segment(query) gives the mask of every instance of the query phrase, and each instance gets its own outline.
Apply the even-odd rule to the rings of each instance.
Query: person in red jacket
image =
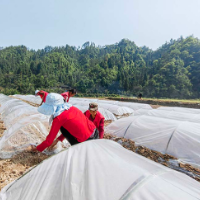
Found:
[[[52,147],[56,145],[58,141],[62,141],[66,138],[71,145],[73,145],[86,141],[86,140],[97,139],[99,138],[99,134],[98,130],[95,126],[80,110],[65,102],[64,103],[63,97],[59,94],[53,93],[51,93],[47,95],[46,102],[41,105],[38,109],[39,112],[46,115],[53,115],[53,120],[50,132],[46,138],[46,140],[36,147],[32,144],[31,149],[33,151],[38,151],[42,152],[44,150],[48,147],[52,148]],[[55,140],[56,137],[59,131],[60,130],[62,134]]]
[[[84,113],[88,119],[94,123],[99,132],[99,138],[102,139],[104,135],[104,119],[105,119],[103,115],[98,111],[98,104],[96,103],[90,103],[89,106],[89,110],[88,110]]]
[[[66,102],[69,102],[69,98],[75,96],[77,94],[76,89],[71,89],[61,94],[64,98]]]
[[[46,98],[48,94],[47,92],[40,90],[42,91],[36,90],[35,92],[35,96],[40,96],[42,100],[41,104],[40,104],[41,106],[43,102],[46,102]]]

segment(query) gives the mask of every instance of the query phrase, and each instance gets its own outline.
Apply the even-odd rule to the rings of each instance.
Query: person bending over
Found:
[[[36,90],[35,92],[35,96],[40,96],[42,100],[41,104],[40,105],[41,107],[42,103],[46,102],[46,98],[48,94],[47,92],[40,90],[42,91]]]
[[[51,93],[47,95],[46,102],[41,105],[38,109],[39,112],[46,115],[53,115],[53,120],[52,124],[51,129],[45,141],[44,141],[36,147],[33,145],[31,145],[31,150],[34,151],[38,151],[42,152],[44,150],[48,147],[52,148],[56,145],[58,141],[62,141],[66,138],[71,145],[73,145],[89,140],[93,139],[97,139],[99,138],[99,134],[98,130],[92,122],[78,109],[67,103],[63,101],[63,97],[59,94],[53,93]],[[55,139],[59,131],[60,130],[62,134],[56,139]]]
[[[77,93],[76,89],[71,89],[61,94],[67,103],[68,102],[69,102],[70,97],[72,97],[76,95]]]

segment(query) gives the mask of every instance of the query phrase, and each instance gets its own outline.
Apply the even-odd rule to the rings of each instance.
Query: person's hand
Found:
[[[53,149],[54,147],[59,141],[57,138],[56,140],[53,140],[55,141],[51,144],[52,145],[48,147],[48,149],[49,151]]]
[[[37,152],[38,151],[35,145],[29,145],[26,150],[27,151]]]
[[[30,151],[34,152],[38,152],[37,148],[35,147],[37,146],[32,145],[32,150]]]

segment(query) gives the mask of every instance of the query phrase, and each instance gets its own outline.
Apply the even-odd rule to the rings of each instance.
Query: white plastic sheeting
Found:
[[[84,102],[82,101],[93,102],[97,102],[98,100],[99,99],[85,98],[80,98],[72,97],[68,100],[71,101],[79,101]]]
[[[83,113],[87,111],[88,110],[88,106],[80,105],[72,105],[82,111]]]
[[[98,103],[99,107],[102,108],[109,110],[109,111],[118,116],[120,116],[126,114],[131,114],[135,111],[133,109],[126,107],[124,107],[116,105],[109,104],[103,103]]]
[[[174,111],[187,113],[200,114],[200,109],[187,108],[179,107],[161,107],[157,108],[159,110],[163,110]]]
[[[97,102],[99,100],[97,99],[91,99],[69,98],[71,99],[69,100],[74,99],[68,103],[72,103],[72,104],[83,112],[84,112],[88,109],[89,105],[89,103],[93,102]],[[32,103],[39,104],[41,103],[41,99],[40,97],[36,97],[33,95],[13,95],[14,97],[22,99]],[[116,118],[113,114],[113,113],[108,110],[103,108],[99,108],[99,110],[105,118],[105,120],[110,120],[115,121],[116,119]]]
[[[9,128],[15,123],[22,118],[35,114],[38,114],[37,109],[35,107],[31,107],[28,105],[18,105],[20,106],[15,106],[10,113],[7,114],[4,118],[4,123],[8,130],[8,128]]]
[[[119,106],[123,106],[128,107],[134,110],[135,111],[139,109],[152,109],[152,107],[148,104],[137,103],[125,102],[119,102],[118,104]]]
[[[114,114],[109,111],[109,110],[102,108],[100,108],[98,109],[101,114],[105,117],[105,120],[110,120],[115,121],[118,119],[113,115]]]
[[[7,130],[4,131],[3,135],[0,139],[0,158],[9,158],[27,148],[28,145],[33,144],[37,144],[41,142],[45,139],[49,132],[49,117],[41,114],[37,110],[37,108],[33,107],[26,103],[17,99],[14,99],[1,94],[0,97],[0,102],[1,106],[0,109],[1,117],[5,125]],[[54,152],[57,152],[62,149],[60,142]],[[67,145],[66,141],[64,145]]]
[[[125,149],[115,142],[107,140],[97,140],[95,141],[88,141],[74,146],[48,159],[17,180],[3,188],[0,194],[0,200],[27,200],[31,199],[38,200],[104,200],[191,200],[200,200],[200,183],[191,178],[186,175],[170,169],[163,166]]]
[[[98,100],[99,103],[103,103],[115,105],[118,105],[119,101],[107,100]]]
[[[31,144],[38,144],[44,140],[44,139],[48,134],[48,132],[44,123],[46,120],[44,118],[42,122],[42,116],[30,116],[26,118],[24,118],[16,123],[10,128],[4,132],[3,136],[0,140],[0,158],[9,158],[18,153],[24,150]]]
[[[139,109],[152,109],[152,107],[150,105],[141,103],[122,102],[120,101],[104,100],[93,99],[77,98],[73,98],[75,97],[71,98],[70,99],[71,103],[74,104],[79,104],[83,105],[88,104],[91,102],[95,102],[99,104],[99,105],[102,104],[102,106],[105,105],[107,105],[106,108],[110,105],[114,105],[120,107],[122,107],[131,108],[131,113],[133,112],[132,110],[134,110],[134,111]],[[127,113],[130,113],[130,109],[129,112]],[[115,108],[117,108],[116,106]]]
[[[23,102],[19,100],[7,97],[7,96],[2,98],[4,99],[5,97],[7,100],[6,102],[2,102],[1,99],[1,95],[0,98],[0,102],[1,106],[0,111],[2,118],[6,127],[7,128],[8,128],[14,124],[19,117],[20,120],[20,118],[31,115],[32,114],[38,114],[37,108],[30,106],[30,105]]]
[[[39,104],[41,104],[41,100],[42,102],[41,97],[33,95],[19,95],[15,94],[17,95],[13,95],[14,97],[28,101],[32,103]]]
[[[152,109],[152,107],[148,104],[138,103],[132,102],[134,103],[130,102],[117,101],[109,100],[98,100],[98,103],[102,103],[116,105],[126,107],[128,107],[134,110],[134,111],[140,109]],[[77,97],[76,100],[78,99]],[[88,100],[90,100],[89,98]]]
[[[150,110],[144,109],[140,109],[135,112],[134,113],[135,117],[137,115],[145,115],[159,117],[165,118],[178,120],[183,121],[188,121],[196,123],[200,123],[200,113],[190,113],[186,111],[187,112],[181,112],[170,110],[162,110],[154,109]]]
[[[200,124],[186,121],[181,121],[150,116],[142,115],[137,116],[132,116],[125,118],[119,120],[109,125],[105,128],[105,132],[115,135],[119,137],[124,137],[131,140],[135,141],[136,145],[140,145],[145,146],[149,148],[163,153],[172,155],[176,157],[183,162],[189,163],[194,166],[200,167]]]
[[[138,103],[122,102],[109,100],[102,100],[86,98],[80,98],[72,97],[68,102],[77,107],[78,105],[82,110],[84,106],[86,106],[88,107],[90,102],[95,102],[99,104],[99,108],[110,111],[112,113],[118,116],[129,114],[132,114],[135,110],[142,109],[152,109],[150,105],[146,104]],[[36,97],[33,95],[13,95],[14,97],[22,99],[28,101],[32,103],[39,104],[41,103],[41,99],[40,97]],[[109,117],[108,119],[106,120],[112,120],[113,117],[110,117],[109,118],[110,114],[106,114],[105,118],[106,118]]]
[[[130,108],[126,107],[124,107],[112,104],[105,103],[101,103],[98,101],[97,101],[99,109],[100,108],[101,108],[105,109],[118,116],[120,116],[126,114],[130,114],[134,112],[134,110]],[[78,100],[77,102],[77,100],[73,101],[75,100],[71,100],[71,104],[75,106],[79,105],[81,106],[85,106],[89,107],[89,103],[92,103],[89,101],[85,101],[87,100],[82,101]]]
[[[3,94],[0,94],[0,103],[2,104],[6,102],[11,99],[11,98]]]

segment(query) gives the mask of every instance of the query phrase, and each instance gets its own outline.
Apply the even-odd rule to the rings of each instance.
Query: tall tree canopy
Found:
[[[200,40],[191,36],[185,38],[181,37],[176,40],[171,40],[163,45],[155,51],[153,51],[147,47],[139,47],[133,42],[127,39],[123,39],[118,43],[101,47],[89,42],[84,43],[80,49],[69,45],[58,47],[47,46],[43,49],[37,51],[28,49],[24,46],[13,46],[0,49],[0,82],[1,90],[6,93],[34,93],[34,89],[50,89],[55,88],[61,85],[66,85],[77,88],[77,90],[83,93],[114,93],[119,94],[123,93],[135,95],[142,92],[147,97],[188,98],[200,98]]]

